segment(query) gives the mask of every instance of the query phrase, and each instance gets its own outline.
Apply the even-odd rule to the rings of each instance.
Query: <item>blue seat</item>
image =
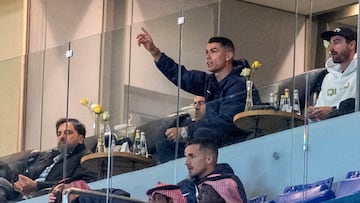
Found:
[[[331,189],[334,177],[330,177],[313,183],[303,185],[299,185],[289,186],[285,187],[284,192],[284,193],[295,192],[302,191],[306,189],[308,189],[322,185],[323,185],[323,188],[324,189],[330,188]],[[326,185],[326,188],[324,188],[325,187]]]
[[[346,179],[355,178],[360,177],[360,171],[349,171],[346,176]]]
[[[278,196],[275,202],[278,203],[317,203],[321,202],[335,198],[335,196],[333,192],[330,188],[324,189],[324,187],[328,187],[325,185],[321,185],[307,189],[301,190],[303,191],[290,192],[278,195]]]
[[[340,197],[352,194],[358,191],[360,191],[360,177],[355,177],[357,178],[351,178],[343,180],[339,182],[337,188],[335,192],[336,197]]]
[[[279,194],[274,202],[279,203],[295,203],[299,202],[306,203],[316,203],[335,198],[335,194],[334,193],[331,189],[333,181],[333,177],[330,177],[313,183],[300,185],[289,186],[285,187],[284,192],[283,194]]]
[[[264,195],[260,195],[252,198],[248,200],[248,203],[265,203],[267,195],[265,193]]]

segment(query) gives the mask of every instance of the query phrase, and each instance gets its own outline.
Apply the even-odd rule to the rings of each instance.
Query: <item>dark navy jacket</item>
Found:
[[[206,116],[203,120],[189,124],[188,128],[190,137],[192,136],[194,131],[199,128],[210,128],[226,135],[234,135],[241,136],[243,135],[243,131],[236,127],[233,122],[233,117],[238,113],[243,111],[246,103],[246,79],[240,76],[240,73],[243,67],[234,67],[231,73],[218,83],[214,74],[209,74],[202,71],[194,70],[188,70],[183,66],[181,66],[181,84],[180,88],[195,95],[204,96],[206,103]],[[156,64],[159,70],[173,83],[177,86],[178,80],[178,64],[174,60],[162,53],[161,57]],[[254,86],[253,93],[253,100],[254,104],[259,104],[261,101],[257,90]]]

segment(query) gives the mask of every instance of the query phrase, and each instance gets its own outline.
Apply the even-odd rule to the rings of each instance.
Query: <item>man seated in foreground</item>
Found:
[[[90,151],[85,149],[84,141],[86,134],[85,126],[76,119],[71,118],[67,119],[63,118],[58,120],[56,124],[57,147],[58,148],[50,151],[41,152],[36,159],[30,161],[28,160],[27,166],[22,173],[18,175],[18,180],[14,182],[13,187],[7,187],[6,190],[7,193],[5,199],[9,200],[16,199],[21,199],[25,196],[32,196],[42,189],[52,187],[64,178],[63,173],[64,156],[66,156],[66,165],[65,178],[69,181],[79,180],[90,181],[96,180],[97,175],[81,167],[80,160],[84,155],[91,153]],[[12,184],[2,178],[1,179],[1,183],[8,182],[10,186]]]
[[[181,189],[183,194],[186,194],[187,202],[190,203],[197,202],[198,190],[197,185],[201,184],[201,180],[208,178],[215,174],[229,177],[235,181],[237,186],[237,192],[241,198],[242,202],[246,203],[247,199],[244,187],[242,183],[239,178],[235,175],[233,170],[230,165],[225,163],[217,164],[218,154],[218,148],[216,144],[213,140],[207,138],[206,136],[211,137],[212,132],[207,129],[198,129],[200,130],[196,133],[200,133],[204,137],[197,137],[189,141],[186,145],[185,151],[185,155],[186,159],[185,164],[187,166],[189,174],[189,178],[183,180],[178,183]]]

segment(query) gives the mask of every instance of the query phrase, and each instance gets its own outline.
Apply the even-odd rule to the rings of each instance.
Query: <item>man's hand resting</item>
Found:
[[[37,182],[26,176],[19,174],[18,177],[18,181],[14,183],[14,190],[20,192],[25,195],[28,195],[37,190]]]
[[[308,116],[311,120],[317,121],[326,119],[330,117],[331,117],[333,109],[331,106],[327,106],[317,107],[309,106],[307,110]]]

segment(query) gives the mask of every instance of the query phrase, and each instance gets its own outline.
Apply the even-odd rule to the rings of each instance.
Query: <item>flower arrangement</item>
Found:
[[[245,67],[243,68],[241,74],[240,72],[240,76],[246,77],[247,80],[250,80],[251,77],[253,72],[259,68],[260,68],[262,64],[258,61],[256,60],[255,59],[251,65],[251,67]]]
[[[91,113],[95,113],[93,114],[91,114],[94,120],[97,118],[98,118],[102,121],[109,121],[110,119],[110,113],[107,111],[103,111],[103,109],[101,105],[100,104],[96,104],[89,101],[88,98],[85,97],[80,99],[80,104],[88,108]]]
[[[104,152],[104,136],[103,129],[105,128],[104,125],[102,130],[101,123],[102,123],[107,126],[108,126],[108,123],[107,123],[110,119],[110,113],[107,111],[103,111],[103,109],[101,105],[99,104],[95,104],[91,102],[89,102],[88,98],[84,98],[86,97],[80,99],[80,104],[87,107],[91,114],[94,120],[94,134],[98,136],[97,151],[98,152]]]

